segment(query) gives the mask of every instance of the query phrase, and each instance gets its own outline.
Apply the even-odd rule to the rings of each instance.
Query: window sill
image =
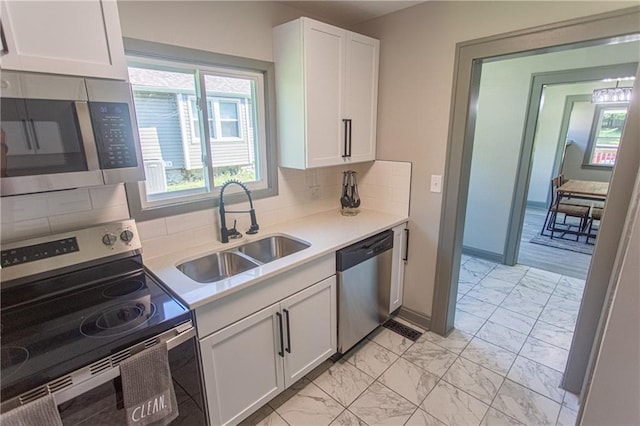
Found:
[[[604,165],[586,164],[582,164],[581,167],[582,169],[593,170],[612,171],[614,166],[612,165]]]

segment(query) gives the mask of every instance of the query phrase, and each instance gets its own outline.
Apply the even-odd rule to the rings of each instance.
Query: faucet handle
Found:
[[[243,237],[241,233],[237,231],[236,226],[237,220],[234,220],[234,224],[232,228],[228,230],[228,237],[232,239],[235,239]]]

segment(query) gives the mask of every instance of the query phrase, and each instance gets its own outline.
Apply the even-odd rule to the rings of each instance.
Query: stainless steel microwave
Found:
[[[0,127],[2,131],[0,192],[5,196],[144,180],[144,171],[130,88],[127,82],[54,75],[3,71],[0,77],[1,89]]]

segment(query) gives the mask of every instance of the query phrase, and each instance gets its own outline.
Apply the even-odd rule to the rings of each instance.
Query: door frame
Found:
[[[516,179],[507,229],[507,235],[503,252],[504,264],[515,266],[517,262],[527,203],[527,196],[529,189],[533,160],[534,144],[541,103],[541,96],[546,85],[596,81],[606,78],[627,77],[636,73],[638,63],[625,63],[619,64],[587,68],[564,70],[532,74],[528,104],[528,108],[525,118],[524,133],[516,173]],[[558,147],[561,156],[564,145],[559,140]],[[554,165],[554,170],[560,165],[557,155]],[[568,122],[564,132],[565,138],[568,127]]]
[[[435,284],[431,322],[431,330],[440,335],[446,335],[453,330],[456,301],[464,227],[476,115],[474,107],[477,103],[482,60],[499,56],[503,58],[524,56],[533,50],[550,52],[601,44],[603,40],[626,40],[630,35],[639,33],[640,7],[632,7],[611,12],[460,43],[456,47],[451,105],[444,182],[444,187],[435,276]],[[606,215],[605,215],[599,241],[604,239]],[[596,249],[594,257],[601,253],[604,258],[606,254]],[[612,191],[616,183],[612,181]]]

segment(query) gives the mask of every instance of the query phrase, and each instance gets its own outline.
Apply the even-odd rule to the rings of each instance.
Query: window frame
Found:
[[[214,75],[223,75],[226,70],[229,76],[236,77],[244,72],[247,75],[261,74],[261,87],[255,87],[256,100],[261,95],[257,92],[262,92],[263,99],[257,107],[256,116],[253,125],[258,137],[266,142],[256,144],[256,173],[264,165],[260,183],[252,183],[248,185],[254,200],[278,195],[276,143],[275,98],[275,87],[274,64],[269,62],[140,40],[128,38],[124,38],[125,52],[129,66],[141,65],[182,71],[191,67],[203,70],[196,74],[199,79],[196,84],[204,87],[204,77],[209,70]],[[208,173],[205,173],[205,188],[200,188],[174,192],[159,196],[151,202],[146,201],[144,182],[126,183],[126,190],[131,216],[138,220],[148,220],[207,209],[218,206],[219,192],[216,187],[206,188],[209,184]],[[225,203],[232,204],[246,200],[246,196],[231,186],[225,194]],[[210,140],[209,144],[202,145],[206,148],[205,160],[209,158],[211,150],[210,144],[215,141]],[[206,106],[199,113],[202,118],[207,112]],[[265,123],[264,128],[256,124],[260,119]],[[208,126],[204,126],[207,139],[209,135]],[[241,140],[232,137],[231,141]]]
[[[594,115],[587,145],[583,161],[582,168],[585,169],[612,170],[615,165],[605,164],[596,164],[591,162],[596,145],[596,141],[599,133],[601,120],[604,113],[608,110],[625,108],[628,116],[628,108],[629,104],[622,102],[623,103],[618,103],[596,104],[594,111]]]

